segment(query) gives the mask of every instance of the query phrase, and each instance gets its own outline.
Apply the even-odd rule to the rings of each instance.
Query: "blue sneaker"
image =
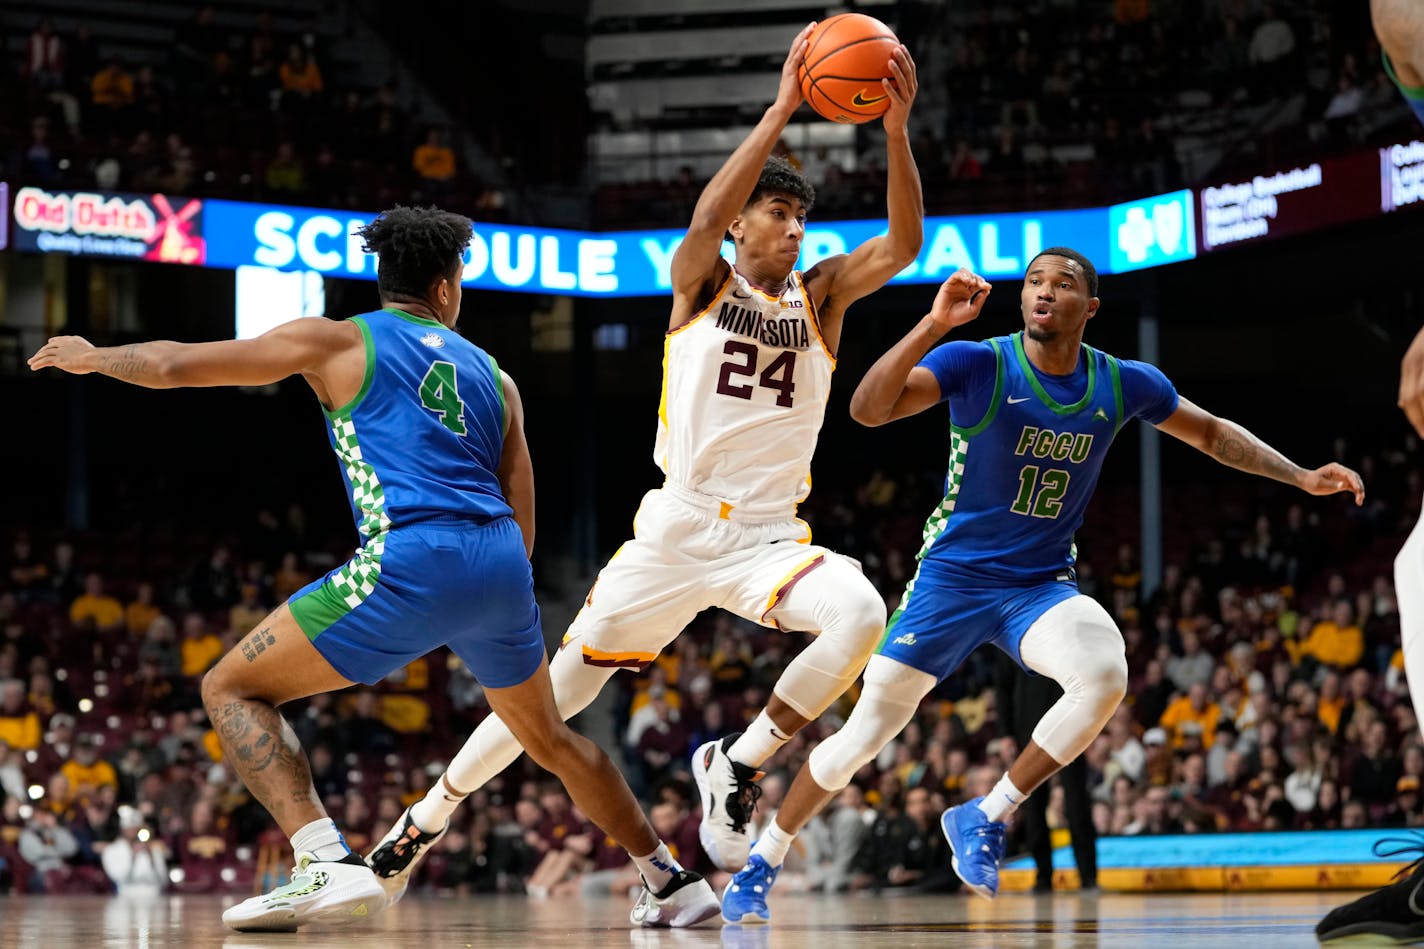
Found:
[[[980,805],[984,798],[979,797],[947,810],[941,816],[942,830],[952,850],[952,867],[967,887],[982,898],[993,899],[997,894],[999,881],[998,865],[1006,850],[1006,825],[1001,822],[990,821]]]
[[[743,869],[734,875],[723,894],[722,901],[722,916],[726,922],[736,924],[766,924],[771,920],[766,900],[767,895],[775,881],[780,869],[770,867],[762,857],[752,854]]]

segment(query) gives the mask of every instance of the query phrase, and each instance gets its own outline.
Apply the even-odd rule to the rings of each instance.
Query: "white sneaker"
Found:
[[[388,905],[393,905],[400,900],[406,891],[411,876],[422,859],[445,834],[449,826],[448,822],[436,833],[426,833],[414,824],[409,806],[397,822],[378,843],[366,858],[366,863],[375,874],[386,895]]]
[[[290,882],[266,894],[250,898],[227,909],[222,916],[224,924],[240,932],[290,932],[309,923],[350,923],[374,916],[386,907],[385,892],[368,866],[355,862],[317,861],[312,853],[304,852],[297,855],[297,866],[293,868]]]
[[[682,869],[661,892],[655,894],[645,885],[630,913],[630,921],[634,926],[664,928],[682,928],[692,926],[721,912],[720,902],[709,884],[697,873]]]
[[[716,866],[728,872],[735,873],[746,865],[752,844],[746,828],[762,790],[756,783],[765,773],[733,761],[726,753],[741,733],[735,733],[718,741],[708,742],[697,749],[692,758],[692,773],[701,796],[702,816],[699,826],[699,839],[705,851]]]

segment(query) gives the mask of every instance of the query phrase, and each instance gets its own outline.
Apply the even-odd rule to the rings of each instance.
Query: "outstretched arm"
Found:
[[[673,292],[684,295],[693,295],[714,277],[723,239],[729,226],[745,206],[756,186],[766,161],[790,119],[802,101],[797,73],[803,60],[812,23],[796,35],[784,64],[776,99],[750,134],[737,148],[705,187],[695,207],[689,227],[671,262],[670,274]]]
[[[989,282],[967,270],[961,268],[941,285],[931,310],[912,330],[869,369],[852,396],[850,410],[852,418],[864,425],[873,427],[921,412],[940,401],[941,391],[934,373],[917,365],[943,336],[952,329],[971,321],[981,312],[991,288]]]
[[[505,433],[502,454],[497,474],[505,498],[513,510],[513,516],[523,535],[527,555],[532,557],[535,529],[534,482],[532,462],[523,428],[524,416],[520,394],[511,377],[500,371],[505,403]]]
[[[1364,485],[1359,475],[1343,465],[1332,463],[1313,470],[1303,469],[1237,423],[1218,417],[1183,398],[1175,412],[1155,427],[1198,449],[1224,465],[1296,486],[1313,495],[1327,495],[1340,492],[1352,493],[1358,506],[1364,502]]]
[[[833,258],[814,268],[807,276],[808,282],[813,282],[819,269],[828,272],[829,280],[826,297],[839,312],[855,301],[876,291],[916,259],[922,245],[924,208],[921,182],[911,148],[907,128],[909,112],[917,91],[916,67],[908,51],[902,44],[895,51],[889,64],[893,79],[883,79],[882,84],[891,104],[883,119],[887,149],[887,191],[888,231],[863,243],[846,256]]]
[[[271,384],[299,372],[319,373],[326,361],[347,347],[361,345],[360,331],[354,324],[307,317],[283,324],[254,339],[218,341],[192,344],[157,341],[114,347],[96,347],[78,335],[53,337],[27,362],[33,371],[52,366],[74,374],[98,373],[148,388],[226,386],[255,386]]]

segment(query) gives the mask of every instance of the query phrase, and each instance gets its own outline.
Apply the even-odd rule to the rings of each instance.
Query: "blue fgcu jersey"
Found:
[[[941,394],[951,405],[950,457],[944,498],[926,523],[920,560],[942,577],[1022,583],[1065,578],[1077,557],[1073,540],[1096,484],[1104,457],[1115,434],[1128,419],[1139,415],[1155,425],[1177,409],[1177,392],[1161,372],[1146,363],[1120,360],[1083,344],[1075,372],[1066,376],[1053,376],[1036,371],[1025,354],[1022,332],[977,343],[952,342],[934,349],[921,363],[939,378]]]
[[[353,317],[366,343],[366,373],[361,391],[350,403],[328,413],[328,435],[350,489],[352,510],[364,544],[394,527],[434,521],[470,520],[480,524],[511,514],[496,474],[503,451],[504,399],[498,368],[492,357],[445,325],[392,308]]]

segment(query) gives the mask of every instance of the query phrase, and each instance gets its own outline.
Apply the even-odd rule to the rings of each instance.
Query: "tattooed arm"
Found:
[[[168,341],[157,341],[114,347],[95,347],[78,335],[53,337],[28,362],[33,371],[52,366],[74,374],[98,373],[147,388],[168,388],[184,386],[266,385],[299,372],[324,378],[327,364],[347,351],[363,348],[360,331],[354,324],[323,319],[300,319],[281,325],[255,339],[186,344]]]
[[[1357,504],[1363,504],[1364,488],[1360,475],[1343,465],[1332,463],[1313,470],[1303,469],[1237,423],[1217,417],[1182,397],[1176,411],[1156,426],[1161,430],[1200,450],[1224,465],[1296,486],[1313,495],[1325,495],[1341,492],[1353,493]]]

